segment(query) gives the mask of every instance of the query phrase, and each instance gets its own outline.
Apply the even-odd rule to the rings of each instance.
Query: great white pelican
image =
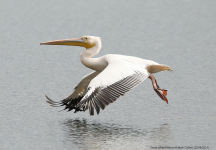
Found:
[[[59,45],[80,46],[86,48],[81,54],[80,57],[82,64],[94,71],[83,78],[75,88],[72,94],[59,102],[53,101],[49,97],[45,95],[48,103],[55,107],[60,106],[65,106],[64,109],[68,109],[68,111],[75,110],[74,112],[81,111],[86,111],[88,108],[90,115],[94,115],[94,108],[99,115],[100,109],[104,110],[106,106],[115,101],[121,96],[145,80],[145,79],[150,78],[152,82],[153,88],[163,101],[164,100],[168,104],[167,94],[167,90],[161,89],[158,85],[156,80],[152,74],[162,71],[173,71],[170,67],[166,65],[162,65],[156,62],[149,60],[142,59],[137,57],[120,55],[114,54],[108,54],[98,58],[92,58],[92,56],[98,54],[102,46],[100,37],[90,36],[83,36],[80,38],[53,41],[40,43],[42,45]]]

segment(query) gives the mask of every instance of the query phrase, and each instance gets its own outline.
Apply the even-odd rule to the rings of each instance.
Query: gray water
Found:
[[[151,149],[161,146],[173,147],[180,146],[185,149],[196,146],[205,146],[210,149],[216,149],[215,141],[216,137],[216,100],[216,81],[216,1],[212,0],[162,0],[155,1],[149,0],[126,1],[102,0],[87,1],[65,0],[60,1],[54,0],[44,1],[40,0],[34,1],[13,1],[1,1],[0,10],[0,100],[0,150],[7,150],[36,150],[47,149],[54,150],[89,150],[105,149],[112,150]],[[38,43],[53,40],[80,37],[84,35],[92,35],[101,37],[103,45],[102,50],[97,56],[113,53],[136,56],[146,59],[150,59],[162,64],[166,64],[172,67],[174,72],[163,72],[154,74],[160,87],[168,90],[169,105],[158,97],[152,88],[149,78],[140,85],[110,105],[98,115],[90,116],[88,112],[82,112],[76,113],[63,111],[57,112],[63,108],[52,108],[45,101],[45,94],[56,100],[61,100],[70,95],[76,85],[83,76],[91,72],[91,70],[83,66],[79,59],[79,55],[84,49],[80,47],[54,46],[40,46]]]

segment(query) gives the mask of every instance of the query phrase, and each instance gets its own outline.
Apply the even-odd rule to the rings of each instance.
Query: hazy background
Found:
[[[0,120],[0,149],[6,149],[39,150],[43,149],[62,150],[74,150],[119,149],[151,149],[151,146],[207,146],[211,149],[215,149],[216,129],[216,100],[216,84],[215,80],[216,76],[216,1],[212,0],[205,1],[201,0],[147,0],[127,1],[101,0],[88,1],[64,0],[60,1],[54,0],[41,1],[11,0],[1,1],[0,10]],[[83,66],[79,59],[79,55],[85,49],[78,47],[56,46],[40,46],[38,43],[53,40],[80,37],[84,35],[100,36],[102,40],[102,49],[99,56],[111,53],[136,56],[146,59],[150,59],[162,64],[166,64],[172,67],[174,72],[162,72],[155,75],[160,87],[168,90],[168,105],[157,96],[153,89],[149,79],[110,105],[98,115],[90,116],[88,112],[73,113],[64,111],[57,112],[63,108],[52,108],[45,101],[45,94],[56,100],[62,100],[72,93],[73,89],[82,77],[92,71]]]

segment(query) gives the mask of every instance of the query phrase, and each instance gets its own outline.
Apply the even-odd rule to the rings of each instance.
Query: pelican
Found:
[[[75,88],[72,94],[59,102],[54,101],[45,95],[49,104],[54,107],[65,106],[64,110],[70,111],[74,109],[74,113],[81,111],[86,111],[88,108],[90,115],[94,115],[94,108],[97,114],[100,114],[100,109],[104,110],[106,106],[115,101],[121,96],[148,78],[152,81],[153,88],[158,95],[163,100],[168,104],[167,94],[167,90],[163,89],[159,87],[155,78],[152,74],[162,71],[173,71],[170,67],[166,65],[162,65],[156,62],[149,60],[142,59],[137,57],[114,54],[108,54],[98,58],[92,58],[92,56],[98,54],[102,46],[100,37],[90,36],[82,36],[81,38],[58,40],[47,42],[40,43],[40,45],[59,45],[80,46],[85,48],[85,51],[81,52],[80,59],[83,65],[95,71],[89,74],[82,78],[82,79]]]

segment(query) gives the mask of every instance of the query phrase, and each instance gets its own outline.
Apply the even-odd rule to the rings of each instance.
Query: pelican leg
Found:
[[[167,105],[168,103],[168,99],[166,98],[167,94],[167,90],[163,89],[159,89],[161,88],[159,87],[155,78],[151,73],[149,76],[149,78],[150,78],[152,82],[153,88],[155,91],[159,96],[162,100],[166,101]]]

